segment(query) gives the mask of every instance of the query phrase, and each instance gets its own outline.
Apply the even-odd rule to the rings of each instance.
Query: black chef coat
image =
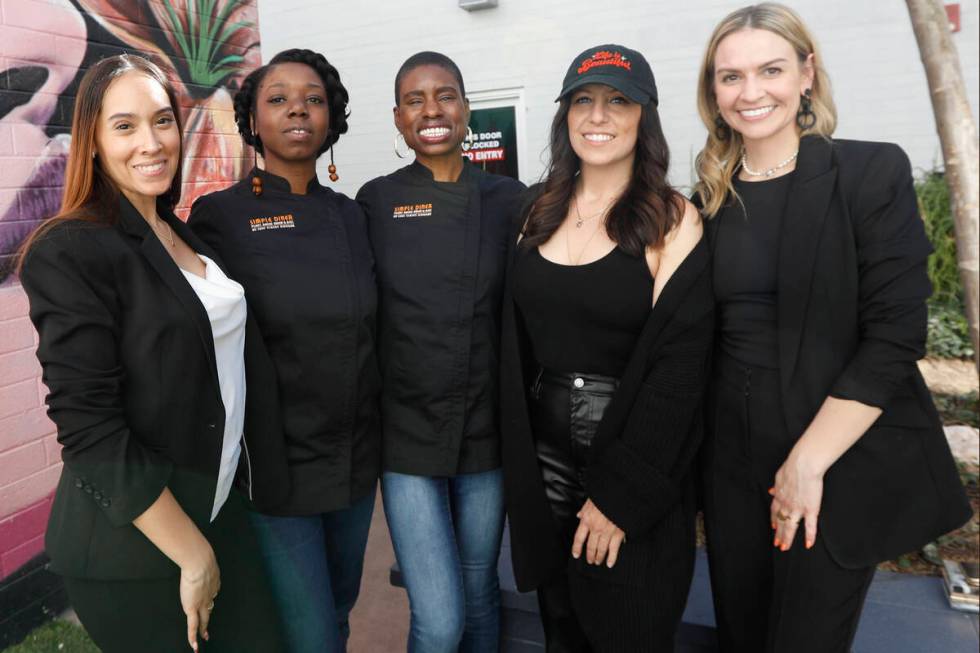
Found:
[[[516,216],[523,184],[511,178],[489,174],[467,162],[457,182],[435,182],[429,169],[416,162],[391,174],[368,182],[356,196],[367,216],[379,283],[379,358],[384,381],[382,394],[383,466],[386,471],[429,476],[447,476],[491,470],[500,466],[497,400],[501,298],[511,222]]]
[[[227,265],[231,277],[243,285],[276,368],[279,388],[247,388],[248,394],[279,391],[293,488],[289,498],[274,514],[305,515],[345,508],[374,489],[380,468],[379,377],[375,352],[377,294],[371,253],[363,214],[357,203],[311,180],[305,196],[291,193],[287,180],[255,169],[233,187],[201,197],[195,202],[188,222],[195,232],[218,252]],[[250,182],[255,174],[262,178],[263,194],[255,197]]]

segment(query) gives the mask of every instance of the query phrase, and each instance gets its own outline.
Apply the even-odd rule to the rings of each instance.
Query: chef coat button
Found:
[[[102,494],[98,491],[94,491],[93,496],[94,500],[99,501],[102,499]]]
[[[93,487],[90,485],[86,484],[84,487],[84,491],[89,494],[93,494]]]
[[[574,387],[579,389],[583,387],[584,387],[585,383],[583,379],[580,377],[576,377],[573,382]]]
[[[110,499],[106,498],[103,498],[100,505],[104,508],[106,508],[110,507],[111,503]]]
[[[84,487],[84,482],[80,479],[76,478],[74,484],[76,488],[81,489]]]

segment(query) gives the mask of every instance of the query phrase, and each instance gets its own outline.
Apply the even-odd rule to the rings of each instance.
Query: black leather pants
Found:
[[[563,373],[540,369],[530,389],[529,411],[539,465],[542,472],[546,493],[563,543],[569,550],[578,522],[576,515],[586,500],[584,477],[587,455],[598,425],[618,385],[617,379],[603,375],[583,373]],[[538,601],[545,632],[547,653],[586,653],[592,650],[574,614],[571,601],[567,576],[563,574],[538,589]]]

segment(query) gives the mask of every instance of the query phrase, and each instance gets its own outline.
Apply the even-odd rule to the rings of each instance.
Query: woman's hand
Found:
[[[605,560],[607,567],[612,568],[617,561],[619,548],[625,541],[625,532],[604,516],[589,498],[576,516],[581,520],[575,534],[572,547],[572,556],[578,560],[582,552],[583,545],[585,545],[587,563],[599,565]]]
[[[812,468],[800,457],[791,453],[775,475],[775,486],[768,491],[773,497],[770,510],[772,527],[775,531],[774,546],[783,551],[788,551],[793,542],[801,519],[805,522],[805,545],[807,549],[811,548],[815,541],[823,490],[823,473]]]
[[[187,619],[187,632],[188,642],[193,650],[198,651],[197,633],[204,639],[209,640],[208,628],[211,613],[220,587],[220,572],[212,549],[208,544],[206,550],[200,551],[200,560],[181,568],[179,590],[182,607]]]

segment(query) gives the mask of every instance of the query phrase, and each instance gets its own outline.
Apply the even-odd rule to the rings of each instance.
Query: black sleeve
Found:
[[[116,309],[120,301],[111,264],[94,234],[101,228],[67,223],[53,228],[32,247],[20,277],[30,302],[30,317],[40,337],[37,354],[43,370],[42,378],[48,389],[48,414],[55,424],[65,467],[80,483],[90,485],[104,497],[96,503],[116,527],[130,523],[156,501],[167,484],[172,472],[172,461],[142,444],[130,431],[124,412],[125,372],[119,354],[122,327]]]
[[[855,234],[859,271],[859,321],[860,339],[857,351],[833,386],[830,395],[884,408],[896,390],[915,369],[916,361],[924,356],[927,330],[927,299],[932,292],[927,272],[927,259],[932,250],[919,214],[909,159],[897,145],[883,143],[869,162],[851,206],[851,218]]]
[[[704,279],[685,301],[696,303],[697,311],[675,319],[661,345],[632,407],[621,437],[611,442],[589,468],[586,485],[589,496],[601,512],[629,535],[651,529],[681,498],[681,483],[688,472],[702,437],[703,427],[701,404],[708,377],[714,327],[713,301],[709,284]]]
[[[206,194],[197,198],[193,204],[187,223],[197,236],[224,258],[225,254],[221,246],[222,239],[217,219],[212,210],[212,202]]]

